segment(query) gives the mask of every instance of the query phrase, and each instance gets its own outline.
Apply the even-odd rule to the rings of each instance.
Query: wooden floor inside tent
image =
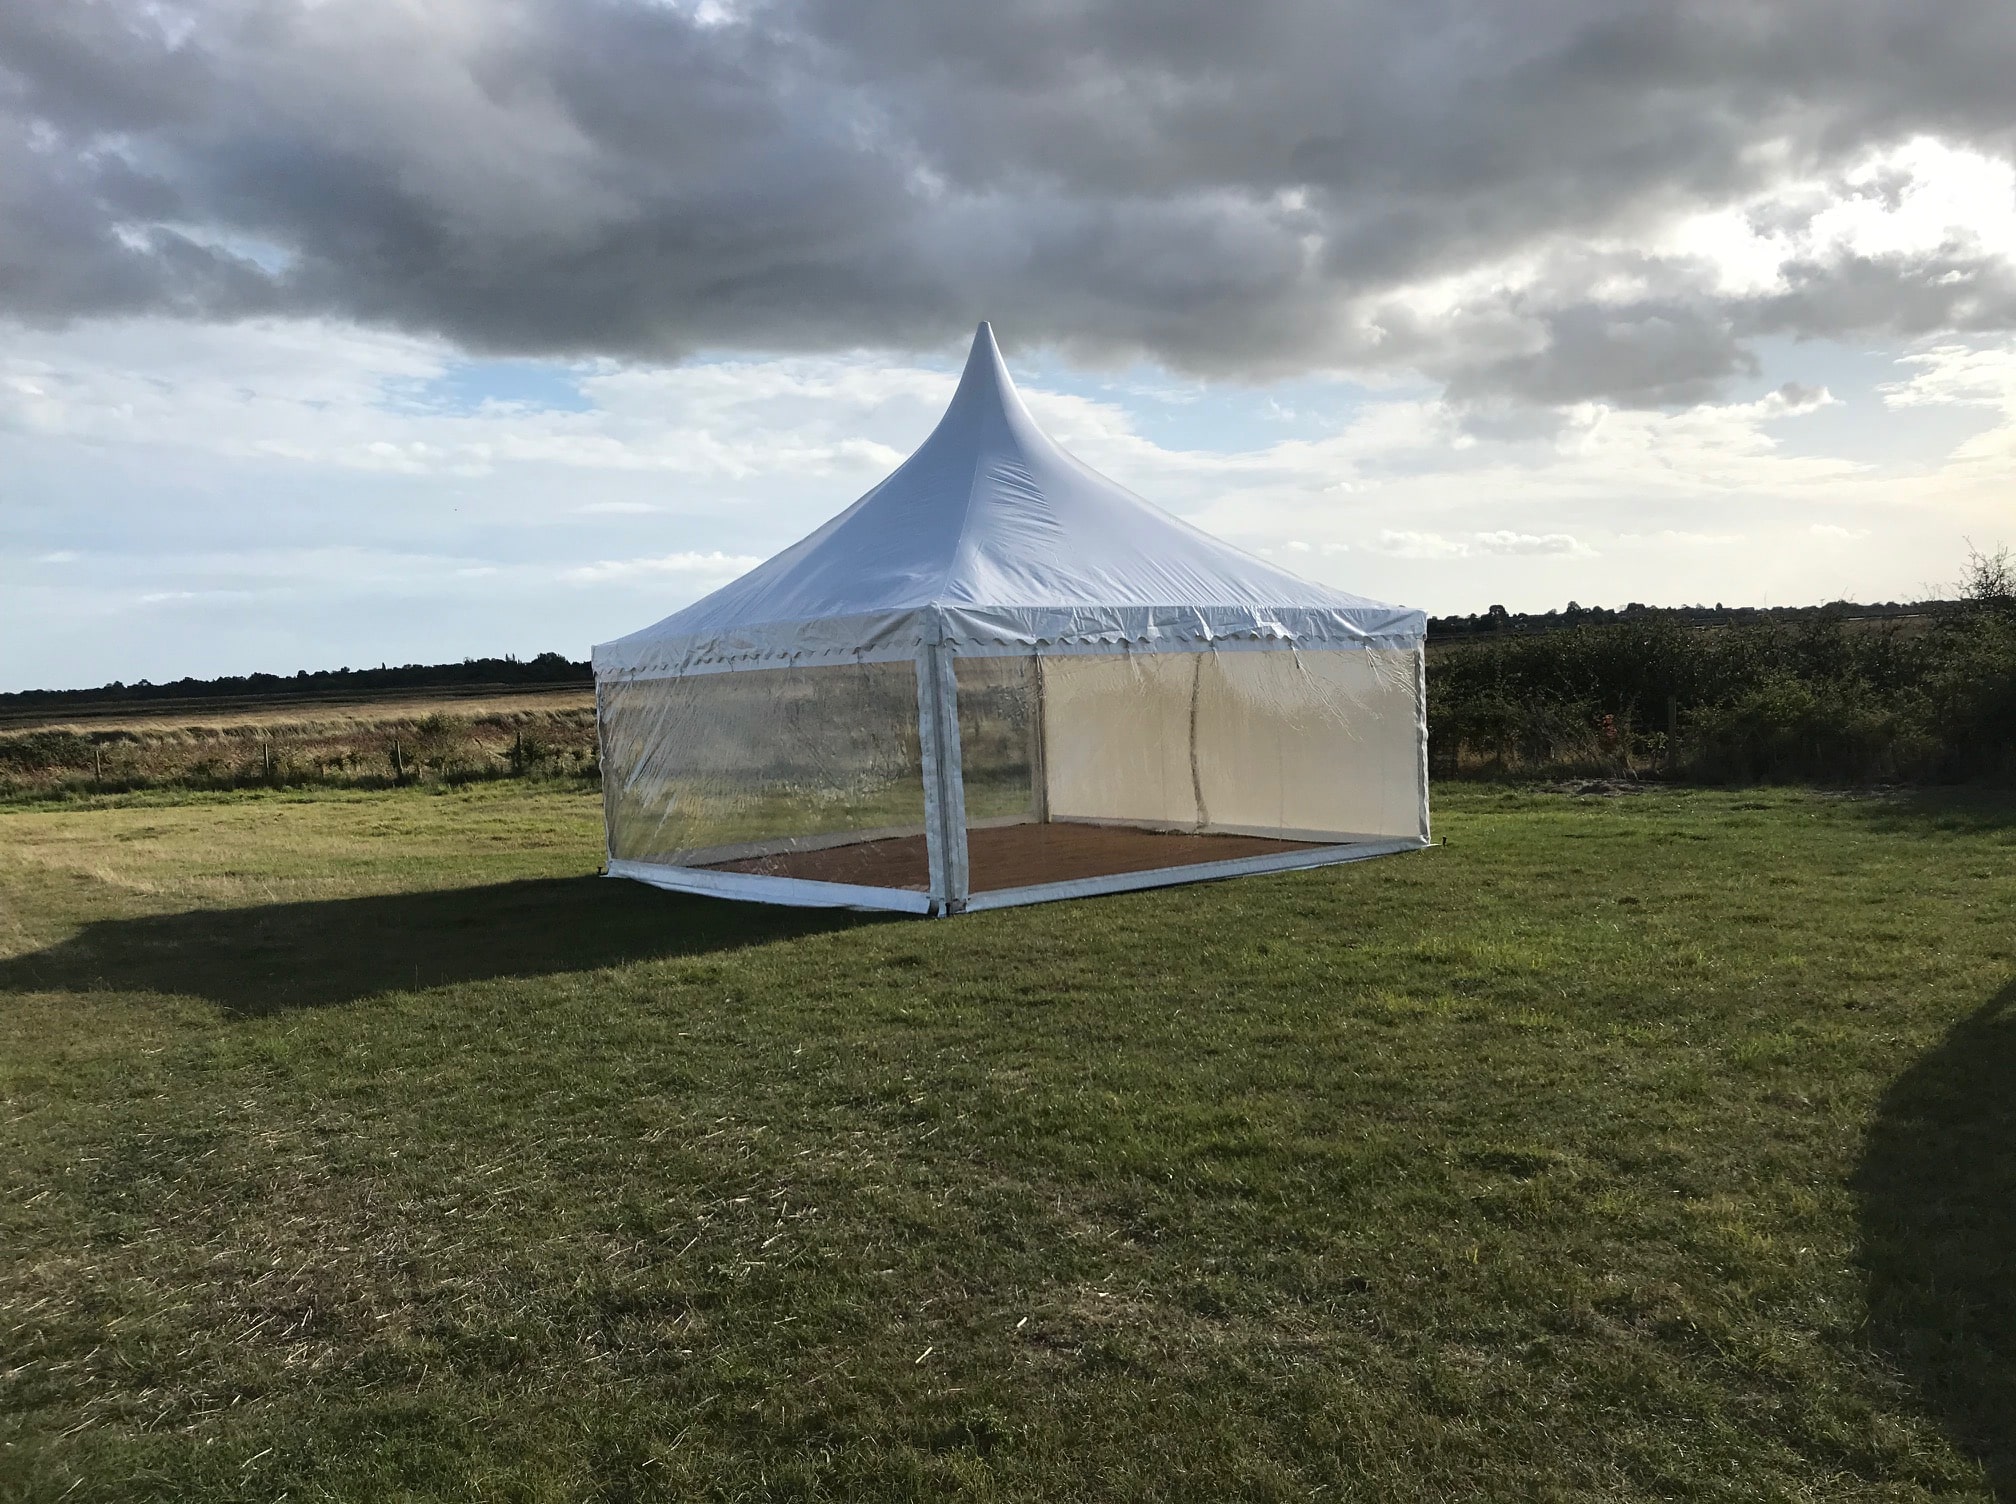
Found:
[[[1230,860],[1316,848],[1320,844],[1250,836],[1161,832],[1115,826],[1045,823],[969,830],[970,890],[979,893],[1063,881]],[[883,839],[810,851],[742,859],[716,864],[714,870],[923,891],[928,888],[928,859],[923,835]]]

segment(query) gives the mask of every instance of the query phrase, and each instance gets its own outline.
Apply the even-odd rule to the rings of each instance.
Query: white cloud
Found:
[[[1595,557],[1595,551],[1567,533],[1529,534],[1505,530],[1483,531],[1454,537],[1432,532],[1383,529],[1379,534],[1374,550],[1409,559],[1458,559],[1478,555]]]
[[[1671,547],[1724,549],[1745,543],[1747,537],[1740,533],[1711,533],[1668,528],[1652,534],[1620,533],[1615,539],[1622,544],[1667,548]]]
[[[1375,551],[1413,559],[1450,559],[1464,556],[1469,551],[1462,542],[1436,533],[1411,530],[1381,529],[1373,546]]]
[[[1567,533],[1529,534],[1502,530],[1474,534],[1472,541],[1476,549],[1482,552],[1509,555],[1569,555],[1594,558],[1596,552]]]
[[[681,576],[714,583],[724,583],[746,572],[762,561],[760,557],[728,555],[717,551],[704,553],[688,551],[653,557],[601,561],[563,570],[560,577],[569,583],[584,584],[653,576]]]
[[[1739,203],[1686,216],[1672,223],[1653,244],[1668,254],[1696,257],[1713,269],[1716,290],[1736,297],[1785,292],[1787,265],[1823,263],[1851,257],[1918,256],[1957,251],[2016,258],[2016,163],[1923,136],[1868,152],[1844,172],[1830,178],[1787,178]]]
[[[1981,406],[2016,415],[2016,346],[1973,346],[1956,342],[1939,343],[1901,357],[1899,363],[1912,373],[1905,379],[1878,387],[1887,405],[1901,408],[1944,405]]]
[[[0,426],[51,440],[188,450],[228,459],[450,478],[484,478],[514,467],[657,473],[689,482],[746,479],[768,472],[865,476],[899,463],[903,452],[866,431],[879,411],[941,405],[951,380],[941,373],[853,359],[698,364],[669,370],[557,363],[553,373],[588,405],[583,409],[497,401],[459,407],[428,390],[461,364],[444,343],[308,321],[259,321],[237,326],[187,326],[151,319],[114,321],[69,332],[11,329],[0,362]],[[636,504],[601,500],[588,503],[606,511]]]
[[[1948,468],[1955,478],[1967,477],[1998,530],[2009,529],[2009,476],[2016,473],[2016,343],[1970,344],[1939,343],[1904,356],[1900,362],[1912,372],[1905,380],[1881,387],[1884,402],[1896,408],[1955,407],[1994,412],[1995,422],[1964,439],[1947,457]]]

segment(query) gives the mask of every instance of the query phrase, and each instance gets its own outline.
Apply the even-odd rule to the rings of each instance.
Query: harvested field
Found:
[[[92,717],[50,717],[29,729],[0,730],[0,798],[41,798],[157,788],[214,789],[245,787],[381,787],[414,782],[462,782],[517,775],[576,777],[594,774],[596,742],[593,691],[551,690],[505,693],[495,691],[445,700],[439,693],[322,704],[253,700],[243,705],[188,701],[154,702]]]
[[[380,690],[364,695],[348,693],[229,695],[94,701],[88,704],[51,706],[0,705],[0,733],[45,729],[93,730],[100,729],[144,730],[165,723],[223,727],[279,721],[374,720],[390,716],[421,716],[438,710],[471,716],[535,710],[573,710],[594,705],[593,685],[557,687],[489,685]]]

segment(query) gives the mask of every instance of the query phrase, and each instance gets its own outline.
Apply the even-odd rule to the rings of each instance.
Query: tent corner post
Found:
[[[1032,649],[1033,708],[1030,751],[1033,821],[1038,825],[1050,823],[1048,729],[1044,677],[1044,657],[1039,649]]]
[[[1415,678],[1417,722],[1420,838],[1424,845],[1432,843],[1430,796],[1430,757],[1425,638],[1415,648]]]
[[[604,860],[602,870],[606,876],[609,863],[618,859],[616,849],[618,805],[616,779],[612,777],[610,767],[608,723],[609,711],[604,692],[604,680],[598,671],[595,684],[596,767],[604,818]]]
[[[963,911],[969,891],[968,861],[960,737],[957,708],[957,688],[952,651],[943,641],[942,623],[930,619],[917,658],[919,726],[926,800],[926,836],[930,889],[934,904],[948,914]]]

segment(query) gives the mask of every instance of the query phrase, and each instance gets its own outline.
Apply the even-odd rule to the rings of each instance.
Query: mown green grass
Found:
[[[92,1499],[1159,1498],[1990,1499],[2016,1472],[2016,802],[1665,792],[1614,798],[1450,788],[1437,806],[1447,848],[1357,866],[923,923],[712,904],[595,878],[600,811],[590,795],[499,785],[446,794],[164,796],[0,815],[0,1497]]]

